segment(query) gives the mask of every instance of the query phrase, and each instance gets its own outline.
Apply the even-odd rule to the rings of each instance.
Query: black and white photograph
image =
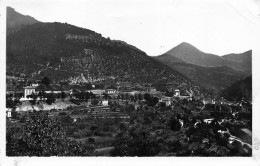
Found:
[[[5,0],[1,9],[1,20],[4,24],[1,48],[1,57],[3,74],[2,79],[2,122],[1,140],[1,154],[8,158],[17,157],[82,157],[86,158],[101,157],[128,157],[202,158],[206,157],[229,158],[238,157],[260,159],[253,152],[259,150],[259,110],[255,109],[258,101],[257,82],[260,76],[256,72],[260,56],[257,51],[260,41],[260,0],[96,0]]]

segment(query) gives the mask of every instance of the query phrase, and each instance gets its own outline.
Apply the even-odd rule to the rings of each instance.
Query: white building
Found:
[[[173,96],[178,97],[180,96],[180,90],[176,89],[175,91],[175,95]]]
[[[11,109],[7,109],[6,114],[7,112],[7,118],[11,118],[12,117],[11,113]]]
[[[108,106],[108,102],[109,101],[105,100],[103,101],[102,102],[103,107],[104,106]]]
[[[156,92],[156,88],[152,87],[150,87],[146,88],[146,91],[149,92],[153,93]]]
[[[106,88],[105,93],[109,95],[110,94],[114,94],[118,92],[114,89],[107,89]]]
[[[161,100],[158,101],[163,102],[167,105],[165,106],[170,106],[171,104],[171,98],[169,97],[162,97]]]
[[[38,87],[36,86],[34,84],[30,86],[26,86],[26,87],[24,87],[24,98],[26,98],[28,95],[30,95],[34,93],[35,94],[36,93],[36,88]],[[34,86],[33,85],[34,85]]]
[[[100,95],[101,96],[104,92],[105,94],[105,90],[101,89],[92,89],[94,90],[90,90],[87,92],[91,92],[96,95]]]
[[[84,49],[85,53],[85,54],[89,55],[93,55],[93,50],[91,49]]]

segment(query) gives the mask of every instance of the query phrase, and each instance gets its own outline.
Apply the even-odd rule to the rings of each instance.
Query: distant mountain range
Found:
[[[221,58],[225,59],[229,61],[239,62],[244,63],[242,62],[247,62],[248,66],[247,67],[250,71],[251,67],[250,65],[252,61],[252,50],[250,50],[243,53],[239,54],[230,54],[222,56]]]
[[[20,25],[27,25],[16,31],[13,31],[7,35],[7,76],[23,77],[29,80],[35,81],[40,79],[44,76],[49,76],[54,82],[67,82],[76,84],[90,82],[97,84],[103,84],[107,86],[116,84],[120,82],[129,82],[133,84],[137,84],[149,86],[154,86],[159,89],[172,88],[177,88],[184,91],[190,89],[198,93],[206,93],[204,88],[195,83],[181,73],[158,61],[149,56],[144,52],[137,48],[122,41],[114,40],[102,37],[102,35],[90,30],[78,27],[65,23],[45,23],[37,22],[33,24],[30,22],[25,22]],[[10,16],[19,17],[14,14],[7,17],[7,23],[11,20],[15,20]]]
[[[178,58],[188,63],[189,63],[200,66],[211,67],[227,66],[232,68],[236,70],[245,71],[251,71],[252,66],[251,61],[252,63],[252,51],[250,50],[246,52],[239,54],[230,54],[222,56],[219,56],[212,54],[205,53],[188,43],[183,42],[179,45],[173,48],[167,52],[165,54],[169,56],[174,56],[172,57]]]
[[[229,86],[233,83],[246,77],[247,76],[251,75],[252,61],[252,50],[239,54],[230,54],[223,56],[219,56],[212,54],[208,54],[201,51],[195,47],[190,44],[184,42],[162,55],[155,57],[154,58],[185,75],[193,81],[199,84],[215,94],[217,94]]]

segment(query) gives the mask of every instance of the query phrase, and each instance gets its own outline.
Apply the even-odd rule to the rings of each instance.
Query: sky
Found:
[[[81,27],[89,29],[101,34],[105,37],[110,37],[111,39],[122,40],[137,47],[152,56],[161,55],[182,42],[188,42],[204,52],[216,54],[220,56],[231,53],[240,53],[258,47],[260,35],[260,0],[54,0],[9,0],[5,1],[6,5],[15,8],[16,11],[25,15],[29,15],[42,22],[66,22]]]

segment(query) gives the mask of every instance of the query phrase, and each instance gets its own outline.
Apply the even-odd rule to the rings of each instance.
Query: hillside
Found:
[[[12,76],[23,77],[33,82],[40,79],[44,76],[48,76],[55,82],[65,82],[75,84],[91,82],[95,84],[114,85],[120,82],[129,82],[133,84],[150,85],[160,88],[167,86],[174,88],[186,89],[196,87],[198,93],[203,90],[186,77],[178,72],[146,55],[147,54],[132,46],[120,41],[115,41],[102,37],[102,35],[90,30],[63,23],[36,23],[25,27],[18,31],[7,36],[7,75]]]
[[[176,62],[187,63],[185,61],[177,57],[173,56],[169,54],[165,54],[155,57],[154,58],[158,60],[162,60],[160,61],[170,63],[172,62]]]
[[[183,42],[179,45],[173,48],[164,54],[170,55],[176,58],[178,58],[188,63],[195,64],[193,65],[212,67],[227,66],[236,70],[243,71],[248,73],[251,74],[252,62],[252,52],[251,50],[241,54],[231,54],[223,56],[219,56],[212,54],[205,53],[188,43]]]
[[[252,76],[250,76],[246,78],[235,83],[226,89],[222,91],[221,96],[229,100],[239,100],[243,98],[250,100],[252,100]]]
[[[12,8],[11,7],[7,7],[7,34],[18,31],[19,30],[23,27],[27,25],[32,25],[30,24],[38,23],[39,21],[30,16],[26,16],[21,14],[17,12]]]
[[[232,61],[240,62],[247,61],[251,62],[252,60],[252,50],[250,50],[243,53],[239,54],[229,54],[222,56],[222,58],[227,60]]]
[[[183,74],[196,83],[206,88],[206,89],[214,94],[218,94],[221,90],[223,90],[231,85],[235,82],[245,77],[247,75],[226,66],[212,67],[204,67],[196,65],[179,60],[174,57],[164,54],[164,55],[156,57],[154,58],[165,64]]]

